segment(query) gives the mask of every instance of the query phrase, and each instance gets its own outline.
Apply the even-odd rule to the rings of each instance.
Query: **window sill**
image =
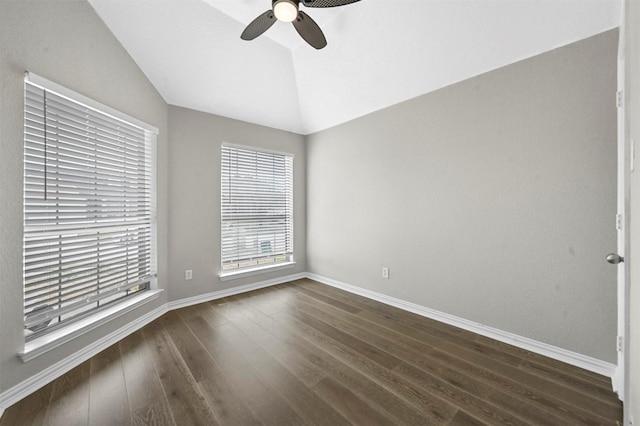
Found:
[[[229,271],[221,273],[219,277],[221,281],[226,281],[264,273],[293,268],[297,262],[284,262],[273,265],[263,266],[252,268],[248,268],[240,270]]]
[[[163,290],[159,289],[145,291],[141,294],[132,297],[122,302],[80,320],[60,329],[25,343],[24,350],[19,355],[24,363],[29,361],[73,339],[94,329],[112,319],[131,311],[136,308],[157,298]]]

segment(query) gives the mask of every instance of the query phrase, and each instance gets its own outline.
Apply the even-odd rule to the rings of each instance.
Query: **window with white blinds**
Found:
[[[155,275],[155,132],[127,121],[127,117],[62,87],[64,95],[50,88],[58,86],[41,78],[27,75],[25,79],[24,146],[24,318],[26,341],[40,336],[124,298],[150,288]]]
[[[223,274],[249,269],[254,269],[292,261],[293,251],[293,155],[281,153],[263,151],[231,145],[223,145],[221,159],[221,245]]]

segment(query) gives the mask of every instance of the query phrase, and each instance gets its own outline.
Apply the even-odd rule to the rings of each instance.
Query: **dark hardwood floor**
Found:
[[[622,420],[622,409],[607,378],[474,334],[308,280],[298,281],[173,311],[119,342],[6,410],[0,425],[276,425],[411,425],[434,424],[457,425],[614,425]]]

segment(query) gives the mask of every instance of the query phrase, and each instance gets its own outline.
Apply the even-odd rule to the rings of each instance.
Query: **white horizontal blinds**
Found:
[[[233,146],[223,146],[221,165],[221,201],[222,267],[224,271],[270,264],[292,260],[293,248],[293,156],[287,154],[257,151]]]
[[[41,334],[52,328],[118,299],[148,288],[153,274],[153,147],[154,136],[150,132],[27,81],[25,85],[24,274],[24,300],[25,326],[28,335]]]

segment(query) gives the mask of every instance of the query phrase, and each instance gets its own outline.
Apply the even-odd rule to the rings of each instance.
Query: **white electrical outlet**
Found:
[[[192,278],[192,270],[185,270],[185,280],[191,280]]]
[[[389,277],[389,268],[387,267],[383,267],[382,270],[382,277],[386,279],[390,278]]]

